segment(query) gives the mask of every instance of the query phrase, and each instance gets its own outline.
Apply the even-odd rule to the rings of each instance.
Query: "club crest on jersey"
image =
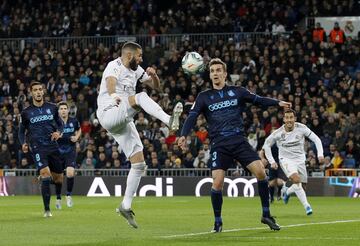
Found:
[[[233,96],[235,96],[235,93],[231,90],[230,90],[226,93],[228,93],[228,95],[232,97]]]
[[[281,139],[284,140],[285,140],[285,133],[282,133],[281,135]]]
[[[73,123],[70,123],[69,126],[72,127],[73,127]]]
[[[51,114],[51,110],[49,109],[47,109],[46,112],[47,114]]]

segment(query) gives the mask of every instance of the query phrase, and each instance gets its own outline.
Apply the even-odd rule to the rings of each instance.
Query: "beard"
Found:
[[[129,66],[131,70],[136,71],[138,67],[138,65],[134,57],[129,63]]]

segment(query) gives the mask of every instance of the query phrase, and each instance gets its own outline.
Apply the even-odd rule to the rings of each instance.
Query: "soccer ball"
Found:
[[[198,73],[203,72],[205,67],[203,60],[203,58],[199,53],[195,52],[189,52],[183,57],[182,62],[182,68],[185,73],[190,75]]]

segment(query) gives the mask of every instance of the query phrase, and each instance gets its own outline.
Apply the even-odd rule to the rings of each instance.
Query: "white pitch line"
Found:
[[[356,219],[354,220],[340,220],[336,221],[318,222],[304,223],[300,224],[296,224],[281,226],[281,228],[287,228],[298,227],[316,225],[335,224],[341,223],[345,223],[360,222],[360,219]],[[213,234],[212,232],[198,232],[198,233],[178,234],[174,235],[160,236],[162,238],[167,238],[186,237],[196,236],[200,235]],[[223,230],[222,233],[231,232],[244,231],[259,230],[268,229],[268,227],[263,226],[265,227],[258,227],[242,228]]]

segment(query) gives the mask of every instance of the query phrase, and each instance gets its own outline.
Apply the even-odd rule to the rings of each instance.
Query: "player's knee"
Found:
[[[135,105],[140,105],[140,102],[141,98],[148,97],[149,97],[147,93],[145,92],[139,92],[141,93],[137,93],[134,98],[134,101]],[[131,102],[130,103],[131,105]]]
[[[297,174],[295,174],[291,176],[291,178],[292,182],[296,184],[301,183],[300,176]]]
[[[146,166],[145,162],[139,162],[141,163],[137,163],[131,164],[131,168],[135,169],[136,170],[144,171],[146,167]]]

